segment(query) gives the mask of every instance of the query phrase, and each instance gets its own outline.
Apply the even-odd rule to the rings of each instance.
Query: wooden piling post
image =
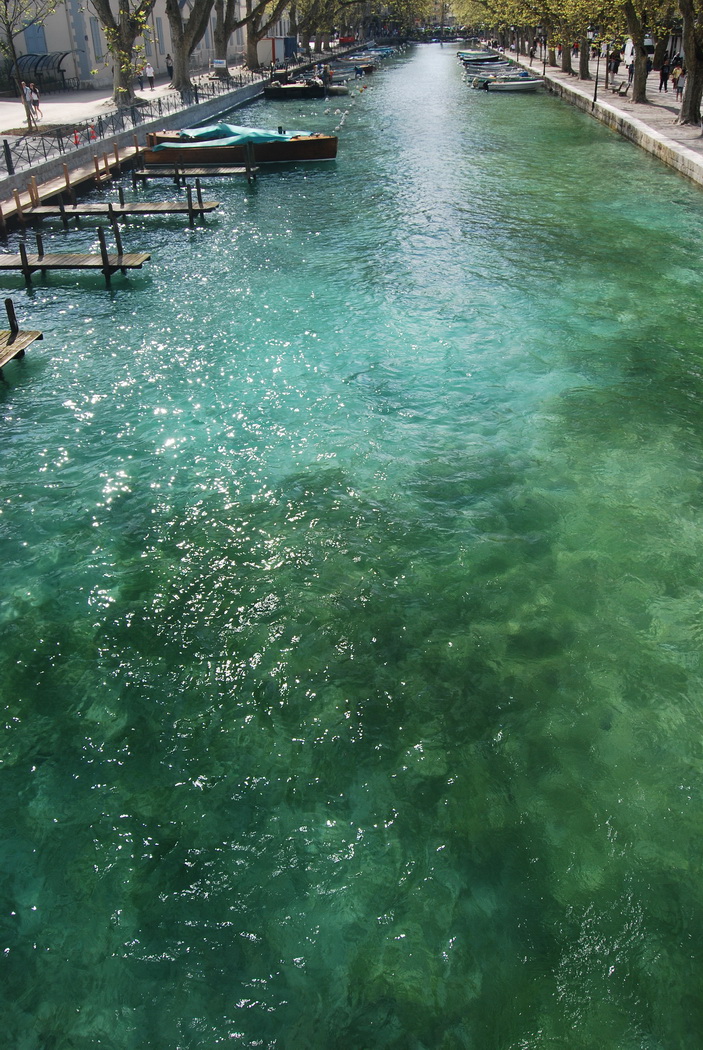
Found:
[[[188,210],[189,224],[194,226],[195,214],[193,206],[192,191],[190,184],[186,186],[186,191]]]
[[[121,164],[118,145],[114,142],[113,149],[114,151],[115,169],[118,176],[121,172]]]
[[[17,216],[23,225],[25,220],[22,203],[21,202],[20,195],[17,189],[13,189],[13,195],[16,207]]]
[[[121,209],[125,207],[125,201],[124,192],[122,187],[118,187],[118,195]]]
[[[105,179],[108,180],[111,178],[112,173],[111,171],[109,157],[107,151],[103,155],[104,169]]]
[[[0,205],[0,230],[4,236],[6,232],[6,223],[2,208]]]
[[[59,197],[58,205],[62,222],[64,229],[68,229],[68,218],[65,207],[62,197]]]
[[[5,301],[5,306],[11,333],[13,337],[17,335],[19,331],[19,325],[17,321],[12,299],[8,298]]]
[[[196,192],[201,218],[204,216],[202,190],[200,180],[199,178],[196,178],[195,184],[196,188]]]
[[[32,175],[28,186],[28,190],[32,206],[35,207],[40,204],[40,196],[36,176]]]
[[[111,270],[104,232],[103,228],[98,226],[97,230],[100,246],[100,253],[103,265],[102,271],[105,277],[107,286],[110,286],[111,274],[112,270]]]
[[[94,155],[93,157],[95,172],[96,184],[100,185],[102,181],[102,178],[100,170],[99,163],[97,155]]]
[[[29,265],[26,248],[24,241],[19,241],[19,251],[21,262],[21,268],[27,283],[31,285],[31,269]]]
[[[254,155],[252,143],[247,143],[244,148],[245,165],[247,181],[251,184],[255,181],[256,175],[254,170]]]
[[[38,257],[41,258],[44,256],[44,252],[43,239],[41,234],[38,232],[36,233],[37,253]]]
[[[70,180],[70,176],[68,166],[65,162],[63,168],[66,189],[68,193],[71,203],[75,204],[76,200],[75,193]]]

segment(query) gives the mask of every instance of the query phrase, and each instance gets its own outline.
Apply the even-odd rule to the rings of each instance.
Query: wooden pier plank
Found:
[[[63,175],[38,185],[38,198],[42,201],[61,196],[66,190],[66,182]],[[74,189],[87,182],[95,183],[96,171],[93,163],[71,169],[70,176],[71,187]],[[134,146],[119,148],[119,160],[116,155],[110,162],[116,168],[138,156],[141,151]],[[18,213],[15,197],[0,201],[0,207],[4,220],[17,217]],[[32,197],[28,191],[20,191],[19,196],[22,212],[30,212],[33,205]]]
[[[248,168],[244,166],[224,165],[177,166],[171,165],[149,165],[142,169],[137,169],[132,172],[133,178],[142,179],[165,177],[194,177],[239,175],[249,177],[258,174],[259,170],[257,166]]]
[[[15,333],[10,330],[0,330],[0,369],[15,357],[19,357],[23,356],[26,348],[34,342],[43,339],[43,333],[39,331],[20,331]]]
[[[47,217],[74,217],[113,214],[118,217],[133,215],[158,215],[179,214],[189,215],[190,211],[201,212],[212,212],[220,206],[220,201],[203,201],[202,204],[194,202],[191,210],[187,202],[176,201],[172,202],[136,202],[121,204],[117,202],[111,204],[102,202],[82,203],[64,206],[63,210],[55,205],[42,205],[26,209],[25,214],[29,219],[33,216],[42,218]]]
[[[57,269],[92,269],[103,270],[105,263],[101,255],[93,254],[64,253],[39,255],[35,253],[27,253],[27,264],[31,271]],[[107,262],[110,267],[116,269],[129,269],[140,268],[150,257],[150,253],[127,253],[120,255],[108,253]],[[22,271],[24,267],[21,256],[13,254],[0,254],[0,270],[7,271]]]

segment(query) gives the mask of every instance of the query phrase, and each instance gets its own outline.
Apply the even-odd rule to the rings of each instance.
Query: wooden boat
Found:
[[[254,164],[283,163],[330,160],[336,158],[338,142],[337,136],[299,131],[272,131],[231,125],[220,122],[214,125],[178,131],[164,131],[147,134],[147,146],[142,155],[146,164],[176,164],[180,165],[205,164],[240,165],[245,163],[247,150],[252,149]]]
[[[271,100],[314,98],[321,98],[348,94],[348,88],[342,83],[331,83],[326,89],[321,80],[315,79],[296,81],[288,83],[278,83],[265,87],[263,93],[265,98]]]

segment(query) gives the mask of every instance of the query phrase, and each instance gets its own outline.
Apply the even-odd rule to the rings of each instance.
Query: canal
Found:
[[[206,188],[222,209],[193,230],[177,220],[138,220],[124,230],[125,250],[153,252],[144,270],[103,288],[99,276],[52,275],[26,292],[20,278],[6,279],[23,324],[47,333],[0,387],[2,584],[1,981],[6,1045],[26,1050],[265,1047],[281,1050],[484,1050],[698,1048],[703,1017],[703,884],[701,878],[703,440],[701,192],[628,143],[548,95],[494,97],[465,86],[452,48],[430,44],[389,62],[344,99],[253,105],[235,114],[245,124],[340,132],[336,163],[264,173],[255,187],[221,181]],[[46,228],[45,250],[96,250],[94,227]]]

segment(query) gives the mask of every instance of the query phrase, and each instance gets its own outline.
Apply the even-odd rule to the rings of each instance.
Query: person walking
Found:
[[[677,79],[676,86],[676,101],[682,101],[684,91],[686,82],[686,77],[687,75],[685,69],[683,69]]]
[[[668,92],[668,83],[670,72],[670,67],[668,59],[665,57],[660,68],[660,75],[659,90],[661,93],[662,89],[666,92]]]
[[[165,56],[165,63],[169,80],[172,81],[173,77],[173,61],[170,53]]]
[[[40,106],[40,98],[38,90],[33,82],[30,85],[30,99],[33,113],[36,117],[44,119]]]
[[[148,80],[149,86],[152,91],[154,90],[154,84],[155,72],[153,67],[149,61],[145,67],[145,74]]]

